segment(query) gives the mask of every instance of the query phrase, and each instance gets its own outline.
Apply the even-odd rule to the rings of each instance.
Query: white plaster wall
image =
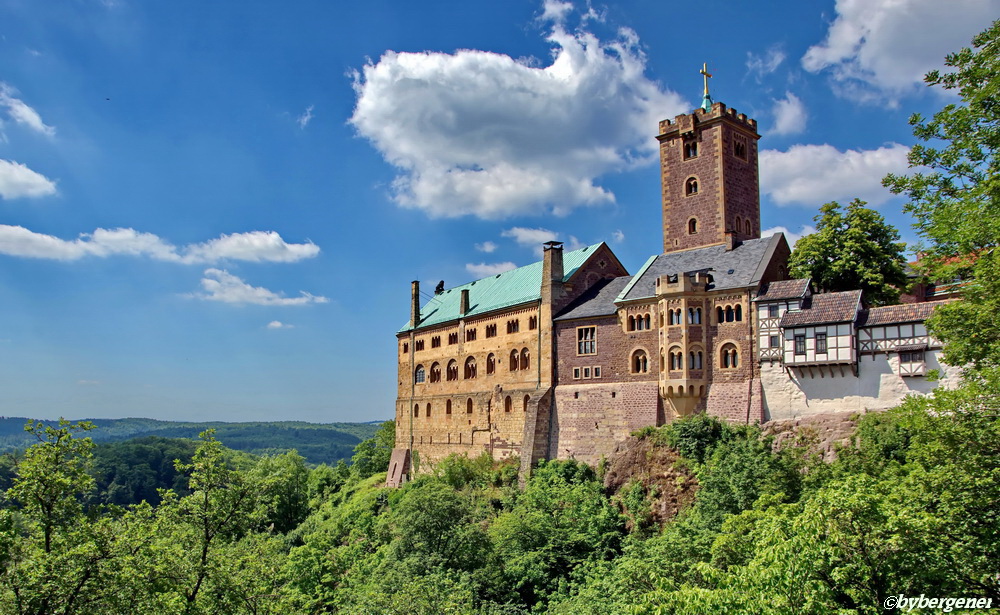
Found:
[[[829,369],[825,369],[824,377],[820,377],[817,369],[813,369],[814,377],[810,378],[807,372],[797,369],[790,374],[779,363],[764,363],[760,365],[760,374],[763,390],[765,420],[782,420],[832,412],[859,412],[867,410],[884,410],[899,404],[908,394],[926,394],[938,386],[954,387],[958,382],[959,369],[939,363],[939,351],[926,351],[926,370],[938,369],[942,377],[934,383],[923,377],[899,377],[898,353],[860,356],[858,366],[859,376],[855,377],[849,369],[845,368],[845,376],[831,375]],[[834,373],[839,375],[839,368],[835,368]]]

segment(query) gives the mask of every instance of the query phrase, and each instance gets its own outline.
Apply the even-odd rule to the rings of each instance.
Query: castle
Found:
[[[924,378],[929,369],[939,369],[947,381],[958,371],[939,363],[940,344],[929,336],[923,322],[939,301],[866,309],[861,291],[815,293],[809,279],[788,279],[789,246],[782,233],[760,237],[757,122],[709,98],[706,86],[705,104],[694,112],[659,123],[663,248],[631,276],[604,242],[565,253],[560,242],[545,243],[542,261],[449,289],[440,284],[431,300],[421,306],[418,282],[413,282],[410,321],[397,332],[398,376],[396,443],[388,481],[398,485],[408,471],[411,450],[425,464],[455,453],[475,456],[486,450],[496,458],[519,456],[524,471],[539,459],[573,458],[595,464],[637,429],[699,412],[742,423],[766,422],[828,412],[855,412],[892,407],[908,394],[929,392],[936,384]]]

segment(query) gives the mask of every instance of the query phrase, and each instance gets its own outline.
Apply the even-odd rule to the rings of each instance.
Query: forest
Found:
[[[730,425],[700,414],[633,433],[624,458],[609,458],[594,468],[571,460],[540,462],[519,486],[518,461],[453,456],[420,471],[398,490],[383,487],[395,432],[390,421],[354,446],[350,463],[312,465],[296,452],[256,454],[228,449],[210,428],[195,442],[155,437],[108,445],[93,442],[90,422],[30,423],[24,429],[34,445],[0,460],[0,612],[20,615],[159,614],[549,614],[856,613],[910,612],[890,599],[900,596],[977,600],[961,612],[987,613],[1000,602],[1000,184],[1000,21],[946,61],[952,72],[928,74],[927,83],[958,91],[960,102],[950,103],[932,118],[913,117],[914,133],[921,142],[909,154],[916,173],[885,178],[890,189],[906,195],[925,248],[920,266],[930,279],[964,279],[964,298],[937,309],[927,325],[943,345],[947,363],[965,366],[961,385],[908,399],[894,409],[857,416],[854,437],[826,461],[805,432],[780,447],[756,425]]]

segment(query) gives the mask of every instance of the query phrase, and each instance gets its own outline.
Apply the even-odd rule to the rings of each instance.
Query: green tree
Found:
[[[395,444],[395,421],[386,421],[380,425],[373,437],[363,441],[356,446],[354,455],[352,459],[352,470],[359,478],[364,479],[377,473],[387,471],[393,448]]]
[[[1000,365],[1000,196],[1000,20],[973,39],[972,46],[947,56],[945,63],[952,72],[931,71],[925,78],[927,85],[957,91],[961,102],[946,105],[929,120],[916,113],[910,119],[914,134],[920,142],[910,150],[909,166],[928,170],[907,176],[890,174],[883,181],[894,193],[906,194],[910,202],[904,208],[915,217],[915,228],[923,240],[921,266],[932,280],[949,281],[959,277],[971,282],[966,288],[963,301],[940,307],[928,322],[929,329],[945,344],[945,358],[953,365],[973,364],[978,366]]]
[[[821,214],[815,217],[816,232],[797,240],[789,261],[792,277],[809,277],[823,291],[863,290],[866,301],[873,305],[885,305],[897,302],[901,291],[907,284],[904,253],[905,247],[897,230],[885,221],[884,217],[874,210],[866,207],[864,201],[855,198],[844,210],[837,202],[827,203],[820,208]]]

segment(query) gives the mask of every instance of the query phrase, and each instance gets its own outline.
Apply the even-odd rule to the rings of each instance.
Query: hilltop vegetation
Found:
[[[195,439],[202,432],[212,428],[216,438],[228,448],[258,455],[296,451],[312,464],[334,464],[341,460],[349,460],[356,446],[362,441],[372,437],[380,423],[341,423],[319,424],[293,421],[277,422],[177,422],[138,418],[120,419],[94,419],[89,421],[95,428],[87,433],[96,442],[112,442],[152,436],[163,438],[182,438]],[[24,431],[24,426],[30,419],[15,417],[1,417],[0,422],[0,453],[15,450],[22,450],[36,441]],[[47,421],[47,425],[56,425],[58,421]]]

